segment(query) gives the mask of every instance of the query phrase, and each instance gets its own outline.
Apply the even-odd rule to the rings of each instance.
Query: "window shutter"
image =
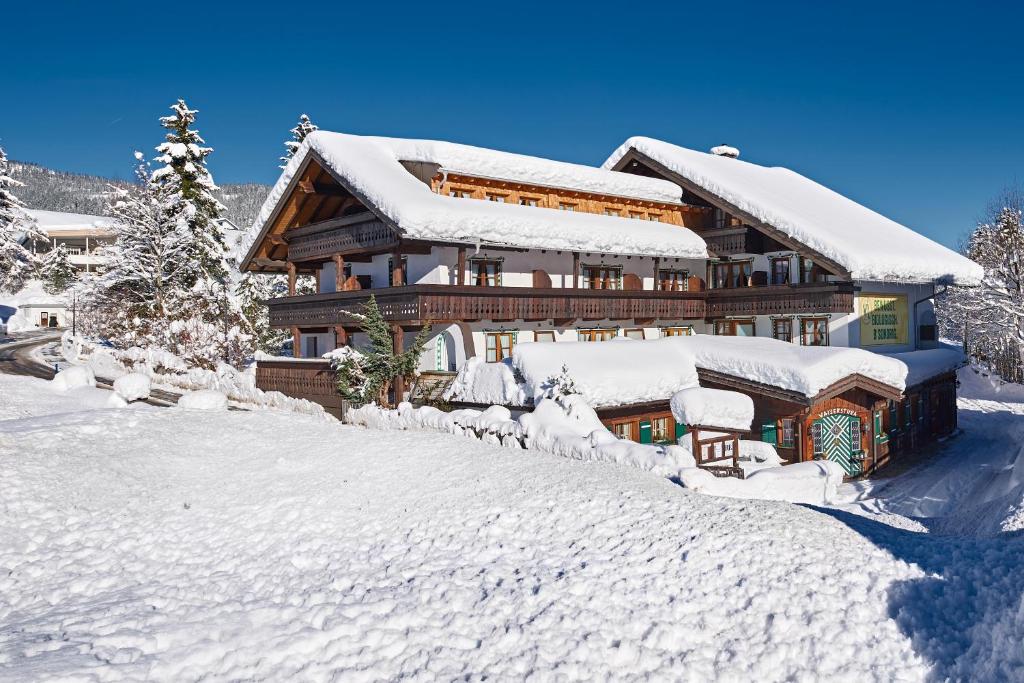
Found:
[[[687,434],[687,428],[685,424],[675,423],[675,436],[677,440],[681,438]]]
[[[650,420],[641,420],[639,424],[639,443],[646,444],[652,444],[652,428]]]
[[[775,422],[764,422],[761,427],[762,437],[762,441],[768,443],[775,445],[777,444],[777,426]]]
[[[812,432],[813,452],[815,455],[819,455],[823,453],[822,426],[820,422],[816,422],[812,424]]]

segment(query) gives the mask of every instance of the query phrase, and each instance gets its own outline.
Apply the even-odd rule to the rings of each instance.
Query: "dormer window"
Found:
[[[449,197],[462,198],[473,198],[473,191],[468,189],[449,189]]]
[[[506,203],[506,196],[502,194],[494,193],[487,193],[486,196],[487,200],[490,201],[500,203]]]
[[[604,208],[604,215],[620,217],[621,215],[621,211],[617,209],[611,208]]]
[[[558,206],[559,210],[575,212],[577,209],[577,205],[572,203],[560,202]]]

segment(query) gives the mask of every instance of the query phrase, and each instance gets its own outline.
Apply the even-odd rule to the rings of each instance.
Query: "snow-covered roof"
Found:
[[[447,397],[453,400],[487,404],[523,405],[541,399],[549,388],[548,380],[561,374],[564,367],[578,392],[592,408],[665,400],[681,389],[697,386],[698,380],[693,360],[684,347],[667,338],[647,341],[620,339],[600,343],[590,342],[525,343],[516,345],[510,363],[473,363],[473,359],[460,371]]]
[[[769,338],[697,335],[677,338],[693,355],[695,364],[699,368],[814,397],[824,389],[852,375],[858,374],[902,391],[905,387],[908,370],[907,365],[894,358],[857,348],[804,346]]]
[[[739,392],[700,387],[692,387],[677,392],[671,397],[670,406],[675,420],[680,424],[718,428],[739,431],[749,431],[754,418],[754,401],[748,396]]]
[[[504,245],[526,248],[558,249],[620,254],[692,258],[706,258],[707,252],[703,240],[688,229],[668,223],[441,196],[409,172],[400,162],[436,163],[449,171],[662,202],[678,202],[681,190],[672,183],[578,165],[443,142],[372,137],[317,131],[308,135],[284,170],[261,209],[251,230],[248,257],[252,258],[254,244],[310,154],[317,153],[329,170],[392,222],[408,238],[453,242]]]
[[[632,137],[620,146],[604,163],[603,168],[612,169],[631,149],[647,157],[718,198],[734,206],[847,269],[854,280],[909,282],[934,282],[969,285],[979,284],[983,273],[980,266],[947,248],[789,169],[762,166],[733,158],[686,149],[663,141],[644,137]]]
[[[966,356],[960,347],[943,344],[937,348],[890,354],[886,355],[905,364],[909,370],[905,381],[907,387],[912,387],[934,377],[957,369],[967,362]]]
[[[104,216],[33,209],[29,209],[25,212],[34,219],[40,230],[48,235],[66,231],[88,231],[100,235],[111,234],[116,224],[115,219]]]

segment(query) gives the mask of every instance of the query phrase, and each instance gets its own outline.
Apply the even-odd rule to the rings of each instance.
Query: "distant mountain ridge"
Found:
[[[11,175],[25,186],[17,189],[17,196],[30,208],[35,209],[99,215],[106,213],[104,194],[112,187],[127,187],[131,185],[130,181],[50,169],[37,164],[11,160]],[[222,184],[217,196],[227,209],[227,216],[240,230],[248,230],[271,187],[258,183]]]

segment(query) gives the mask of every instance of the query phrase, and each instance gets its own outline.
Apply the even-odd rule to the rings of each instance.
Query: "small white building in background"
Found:
[[[115,238],[115,219],[104,216],[30,209],[27,212],[36,222],[41,232],[47,236],[47,242],[35,242],[30,246],[36,253],[43,254],[62,244],[68,249],[71,264],[83,272],[94,272],[102,263],[102,257],[96,253],[99,248],[113,242]]]

